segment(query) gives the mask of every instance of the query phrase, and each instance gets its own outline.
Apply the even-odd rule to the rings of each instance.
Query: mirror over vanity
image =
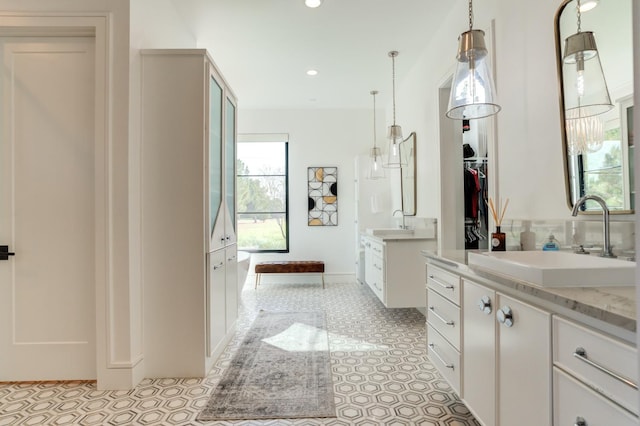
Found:
[[[567,199],[570,208],[585,194],[598,195],[604,199],[612,213],[634,213],[633,156],[634,149],[633,130],[633,89],[632,16],[632,0],[565,0],[558,10],[555,20],[555,35],[560,93],[560,105]],[[580,209],[581,213],[601,213],[601,209],[595,202],[587,201]]]
[[[405,216],[416,216],[416,197],[417,193],[416,186],[416,133],[412,132],[400,145],[401,162],[405,165],[401,169],[401,179],[402,209]]]

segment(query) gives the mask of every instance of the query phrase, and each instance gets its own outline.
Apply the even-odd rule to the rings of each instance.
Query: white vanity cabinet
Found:
[[[463,313],[464,317],[463,340],[464,347],[463,370],[464,394],[462,398],[477,419],[487,426],[496,424],[496,321],[495,316],[496,302],[495,291],[468,280],[463,280]]]
[[[141,50],[141,144],[140,148],[141,273],[144,290],[144,363],[147,377],[204,377],[232,333],[237,317],[238,304],[235,232],[235,176],[236,102],[235,97],[206,51],[201,49]]]
[[[387,308],[424,307],[424,271],[421,250],[430,244],[423,238],[410,239],[385,239],[363,234],[361,238],[365,251],[365,282]]]
[[[457,393],[461,395],[461,340],[462,330],[460,300],[460,277],[433,265],[427,265],[427,348],[430,360]]]
[[[464,317],[463,348],[463,387],[462,398],[483,425],[528,425],[535,426],[551,424],[551,314],[535,307],[463,278],[463,313]]]
[[[554,316],[553,323],[554,401],[554,414],[555,424],[581,424],[577,419],[582,419],[586,426],[610,425],[623,426],[637,424],[638,406],[637,374],[638,370],[636,348],[607,336],[601,333],[558,316]]]

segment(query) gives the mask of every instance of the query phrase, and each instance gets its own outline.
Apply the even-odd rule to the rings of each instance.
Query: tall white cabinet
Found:
[[[141,255],[144,302],[144,353],[146,377],[203,377],[232,334],[238,314],[236,227],[235,212],[236,98],[206,51],[201,49],[172,49],[168,50],[142,50],[141,55],[141,173],[142,246]]]

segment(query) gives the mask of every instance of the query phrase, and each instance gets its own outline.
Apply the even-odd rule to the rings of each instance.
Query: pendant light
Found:
[[[613,108],[597,50],[594,34],[589,31],[581,32],[581,1],[577,0],[576,12],[577,16],[577,32],[566,39],[563,60],[563,76],[565,108],[565,119],[579,119],[604,113]]]
[[[392,58],[392,91],[393,113],[393,124],[388,129],[388,133],[389,145],[387,161],[384,166],[387,168],[400,168],[407,163],[403,164],[400,151],[400,144],[403,139],[401,126],[396,124],[396,113],[395,90],[395,59],[398,55],[398,51],[391,51],[387,54]]]
[[[375,97],[378,93],[377,89],[370,92],[373,97],[373,148],[370,150],[369,167],[367,178],[370,179],[378,179],[385,178],[385,172],[382,166],[382,156],[381,149],[376,146],[376,106]]]
[[[565,114],[565,125],[569,155],[574,155],[597,152],[602,146],[604,139],[603,122],[599,115],[605,113],[613,108],[600,61],[594,35],[591,31],[581,32],[581,14],[584,9],[581,0],[577,0],[576,4],[577,24],[577,32],[566,39],[563,60],[563,75]]]
[[[457,55],[457,66],[452,83],[450,99],[446,116],[453,119],[475,119],[490,116],[499,112],[501,108],[496,102],[496,96],[493,79],[487,59],[488,53],[484,39],[484,30],[473,30],[473,17],[472,0],[469,0],[469,30],[461,34],[458,39],[459,43]]]

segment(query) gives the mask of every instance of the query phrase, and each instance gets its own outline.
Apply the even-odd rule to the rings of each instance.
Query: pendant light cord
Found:
[[[577,11],[577,33],[580,33],[581,31],[581,0],[577,0],[577,7],[576,5]]]
[[[469,18],[469,30],[471,31],[473,27],[473,13],[472,0],[469,0],[468,6]]]
[[[393,124],[395,127],[396,123],[396,114],[395,93],[395,57],[396,57],[398,53],[397,51],[393,51],[388,54],[390,55],[392,59],[392,85],[393,107]]]
[[[375,115],[376,109],[376,104],[375,97],[378,92],[374,90],[374,91],[369,92],[373,95],[373,124],[374,144],[374,150],[376,147],[376,113]]]

